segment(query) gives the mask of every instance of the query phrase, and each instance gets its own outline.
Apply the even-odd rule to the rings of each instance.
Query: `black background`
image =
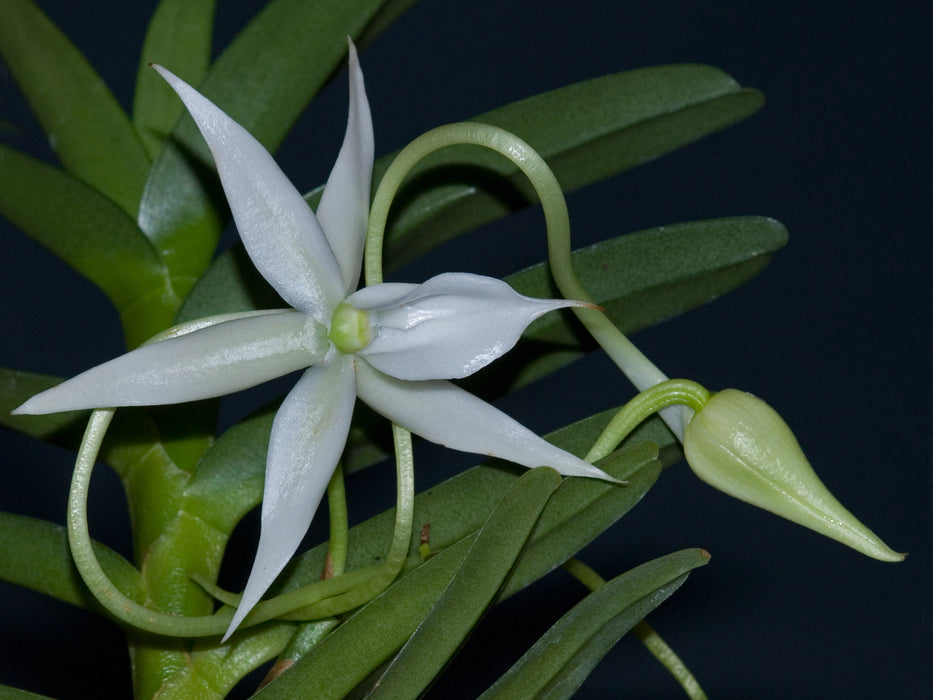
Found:
[[[694,378],[712,389],[736,386],[766,398],[790,423],[820,475],[839,498],[892,546],[912,553],[903,565],[883,564],[710,490],[682,466],[667,472],[643,503],[581,556],[607,577],[672,550],[697,545],[714,556],[653,618],[654,624],[714,698],[923,698],[931,688],[930,446],[930,90],[929,9],[922,2],[880,3],[504,2],[474,0],[421,3],[361,54],[375,121],[378,154],[394,150],[429,128],[568,83],[640,66],[682,62],[708,63],[767,93],[767,106],[752,119],[665,158],[568,197],[576,245],[669,222],[749,214],[773,215],[790,229],[790,243],[757,280],[715,303],[638,335],[634,340],[668,375]],[[119,324],[103,295],[9,225],[0,221],[1,365],[68,376],[121,352]],[[119,631],[81,611],[2,584],[0,596],[0,682],[65,698],[124,696],[129,694],[128,661]],[[472,684],[441,682],[436,697],[471,697],[485,687],[582,592],[560,572],[495,611],[474,638],[472,655],[458,659],[452,671]],[[139,48],[153,2],[43,0],[39,3],[74,40],[128,109]],[[510,413],[541,432],[624,401],[633,391],[604,358],[593,356],[502,403]],[[412,282],[454,269],[501,276],[544,257],[543,221],[534,209],[458,241],[398,276]],[[3,431],[0,508],[63,522],[71,455]],[[325,180],[342,137],[346,106],[345,72],[310,107],[278,154],[283,168],[303,191]],[[580,690],[579,697],[680,697],[680,691],[634,639],[625,638]],[[124,552],[129,541],[119,483],[103,470],[94,482],[92,532]],[[0,120],[7,122],[6,141],[53,159],[11,78],[0,73]],[[261,3],[220,3],[216,46],[221,49]],[[426,449],[418,459],[419,487],[473,461]],[[391,483],[391,467],[351,484],[350,498],[363,499]],[[377,506],[355,504],[360,517]],[[247,409],[232,406],[227,419]]]

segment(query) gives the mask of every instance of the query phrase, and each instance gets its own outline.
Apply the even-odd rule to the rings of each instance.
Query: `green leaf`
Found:
[[[758,91],[740,87],[730,76],[714,68],[700,65],[667,65],[634,70],[579,83],[510,104],[471,119],[504,128],[526,140],[548,163],[566,192],[635,167],[750,116],[762,106],[764,97]],[[444,149],[424,159],[412,172],[396,199],[385,241],[385,267],[390,270],[417,257],[446,240],[538,201],[525,177],[506,159],[490,150],[461,146]],[[377,160],[374,178],[378,183],[395,154]]]
[[[100,457],[124,477],[143,453],[163,449],[177,465],[190,468],[194,462],[189,453],[201,454],[204,450],[203,437],[190,435],[190,431],[197,429],[198,409],[213,410],[209,402],[200,402],[173,408],[171,415],[184,423],[176,430],[165,414],[157,413],[161,419],[157,428],[147,410],[133,408],[121,409],[117,414],[108,432]],[[11,411],[30,397],[61,382],[62,378],[4,368],[0,368],[0,425],[73,451],[78,449],[90,414],[88,410],[42,415],[10,415]]]
[[[514,483],[493,511],[474,539],[459,568],[431,610],[374,685],[368,697],[375,698],[417,697],[421,694],[456,652],[491,604],[522,550],[548,499],[561,483],[560,475],[552,469],[545,467],[527,472]]]
[[[686,579],[688,572],[707,563],[710,557],[705,551],[694,549],[674,553],[643,564],[615,578],[577,604],[556,623],[488,690],[480,697],[486,700],[522,700],[536,698],[555,700],[572,696],[606,652],[630,629],[671,595]]]
[[[196,466],[191,479],[184,490],[182,508],[194,513],[214,530],[229,535],[241,518],[260,502],[263,488],[267,447],[278,403],[263,409],[226,431],[203,456]]]
[[[130,217],[110,200],[76,178],[0,144],[0,213],[104,291],[120,313],[128,344],[135,346],[170,325],[181,298],[175,291],[167,270],[158,255]]]
[[[299,687],[313,698],[341,698],[400,648],[432,608],[459,567],[484,520],[519,477],[518,471],[478,466],[416,497],[415,524],[431,524],[431,549],[440,551],[423,563],[417,553],[419,538],[416,532],[406,572],[388,590],[361,609],[257,696],[263,698],[291,698]],[[585,523],[590,507],[612,489],[620,494],[615,518],[637,503],[654,482],[658,472],[653,445],[642,443],[621,450],[598,464],[615,477],[628,479],[628,486],[621,487],[586,479],[565,479],[544,508],[539,522],[554,522],[564,516],[568,528],[588,527],[590,540],[602,531],[603,522]],[[384,551],[393,513],[389,511],[351,529],[348,570],[374,563]],[[303,557],[287,575],[286,582],[288,589],[319,576],[325,548],[319,547]],[[535,531],[513,575],[532,581],[572,556],[575,550],[552,551],[555,561],[543,564],[543,557],[531,559],[537,575],[522,570],[526,555],[536,545]],[[570,443],[577,442],[578,430],[566,429],[561,433]],[[596,418],[579,423],[583,433],[593,430]],[[569,485],[580,481],[583,490]]]
[[[0,700],[54,700],[48,696],[36,694],[31,692],[5,685],[0,685]]]
[[[135,217],[149,170],[149,159],[128,118],[98,75],[67,37],[29,0],[4,0],[0,5],[0,52],[35,113],[66,170],[110,198],[131,217]]]
[[[86,587],[74,565],[65,528],[49,522],[15,514],[0,512],[0,580],[26,587],[79,607],[104,610]],[[142,604],[145,598],[139,572],[121,556],[103,545],[95,544],[95,552],[108,576],[124,594]]]
[[[357,48],[363,48],[367,46],[393,23],[399,17],[419,0],[388,0],[383,2],[377,13],[373,15],[364,31],[359,34],[355,41]]]
[[[198,85],[209,65],[214,13],[216,0],[161,0],[151,19],[141,53],[133,109],[133,122],[141,140],[151,157],[157,156],[174,124],[183,112],[183,106],[175,94],[150,66],[152,62],[162,65],[191,84]]]
[[[62,378],[4,368],[0,368],[0,425],[53,444],[76,450],[84,431],[90,411],[73,411],[44,415],[11,415],[10,412],[32,396],[61,382]]]
[[[267,5],[218,58],[199,85],[201,91],[274,152],[305,106],[343,62],[347,51],[346,37],[360,35],[387,0],[275,0]],[[208,150],[189,115],[184,115],[172,131],[172,137],[154,163],[140,207],[140,224],[175,274],[197,279],[209,263],[228,212]]]
[[[787,243],[787,232],[783,225],[772,219],[761,217],[737,217],[670,225],[614,238],[574,252],[572,256],[573,265],[585,288],[619,328],[627,334],[649,327],[713,300],[745,283],[764,269],[773,253]],[[465,382],[465,386],[484,396],[511,391],[547,375],[598,347],[571,313],[552,313],[539,318],[523,334],[522,342],[503,358]],[[504,278],[521,294],[544,298],[560,296],[547,265],[542,263]]]

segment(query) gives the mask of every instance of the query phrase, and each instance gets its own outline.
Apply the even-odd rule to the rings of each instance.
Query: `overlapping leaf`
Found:
[[[49,522],[10,513],[0,513],[0,541],[4,542],[0,550],[0,580],[26,587],[79,607],[88,607],[99,611],[103,610],[83,582],[73,562],[65,528]],[[144,598],[139,572],[121,556],[102,545],[95,545],[95,551],[107,575],[123,593],[141,603]]]
[[[545,467],[526,472],[511,486],[478,532],[457,571],[431,609],[389,665],[374,683],[367,697],[374,698],[418,697],[457,650],[492,603],[520,554],[546,503],[562,480],[553,469]]]
[[[744,118],[763,104],[760,92],[740,87],[729,75],[707,66],[673,65],[630,71],[572,85],[511,104],[473,118],[513,131],[534,146],[548,162],[567,191],[623,171],[657,157]],[[386,236],[384,267],[390,270],[451,238],[537,201],[521,173],[500,155],[474,147],[453,147],[434,153],[417,167],[394,204]],[[245,255],[235,247],[215,262],[178,318],[183,320],[216,313],[253,308],[253,304],[276,303],[263,281],[252,270]],[[373,179],[377,184],[396,154],[391,154],[377,160]],[[322,190],[321,186],[306,196],[315,206]]]
[[[29,0],[5,0],[0,5],[0,52],[24,93],[66,170],[111,199],[130,217],[135,217],[149,168],[149,159],[128,118],[104,83],[68,38]]]
[[[417,555],[418,539],[414,539],[406,573],[383,594],[369,603],[272,685],[260,693],[259,698],[288,698],[301,688],[320,698],[341,698],[394,653],[423,620],[454,575],[487,516],[518,477],[517,471],[478,466],[424,493],[416,499],[415,524],[431,523],[431,546],[440,552],[423,563]],[[560,522],[560,527],[575,531],[574,537],[552,537],[553,529],[540,538],[537,527],[512,575],[525,581],[535,580],[574,554],[581,540],[589,541],[606,528],[605,510],[611,510],[617,519],[640,500],[656,479],[659,467],[653,459],[657,449],[646,442],[617,452],[598,465],[615,476],[628,479],[628,486],[619,487],[591,480],[565,480],[546,505],[539,522]],[[379,560],[391,527],[390,511],[351,529],[349,568],[368,565]],[[323,547],[304,555],[286,575],[284,589],[315,578],[323,562]],[[596,430],[609,416],[599,416],[559,433],[569,442],[554,440],[566,447]],[[534,554],[535,546],[546,548],[547,554]]]
[[[378,17],[387,0],[275,0],[269,3],[222,53],[206,73],[198,88],[271,150],[275,150],[305,106],[343,62],[347,51],[346,36],[358,36]],[[171,138],[154,163],[140,207],[139,223],[175,275],[198,278],[209,263],[226,217],[226,207],[208,151],[190,116],[184,115],[172,131]]]
[[[165,266],[154,249],[129,216],[100,192],[68,174],[0,144],[0,213],[103,290],[120,313],[128,343],[133,347],[170,324],[181,299]]]
[[[693,549],[674,553],[643,564],[617,577],[576,605],[548,630],[515,665],[481,696],[482,700],[531,700],[537,698],[559,699],[571,697],[606,652],[630,629],[671,595],[686,579],[688,572],[707,563],[710,557],[705,551]]]
[[[151,157],[156,158],[175,123],[183,112],[182,103],[163,79],[150,67],[150,63],[159,63],[191,84],[198,84],[208,68],[216,0],[161,0],[150,20],[140,58],[133,108],[133,122],[140,138]]]

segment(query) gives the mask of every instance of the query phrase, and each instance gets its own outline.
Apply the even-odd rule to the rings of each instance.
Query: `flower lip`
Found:
[[[373,340],[359,353],[374,367],[393,377],[409,380],[465,378],[484,367],[514,347],[524,330],[535,319],[549,311],[588,304],[569,300],[538,299],[521,295],[501,280],[468,273],[444,273],[420,285],[377,285],[359,290],[348,298],[355,308],[368,311]]]

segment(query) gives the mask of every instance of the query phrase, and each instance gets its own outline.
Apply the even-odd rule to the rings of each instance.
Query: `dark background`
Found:
[[[930,230],[930,14],[926,3],[540,2],[468,1],[421,3],[361,54],[381,153],[394,150],[429,128],[572,82],[640,66],[681,62],[708,63],[765,92],[769,103],[752,119],[672,155],[568,197],[577,245],[665,223],[756,213],[778,218],[790,229],[790,243],[752,284],[697,311],[640,334],[634,340],[668,375],[694,378],[712,389],[736,386],[766,398],[789,421],[818,472],[840,500],[895,548],[912,552],[905,564],[883,564],[708,489],[684,465],[666,472],[647,500],[581,555],[608,578],[653,557],[691,545],[707,548],[714,557],[651,619],[713,698],[923,698],[931,688],[930,512]],[[118,320],[101,294],[5,222],[0,222],[0,298],[3,310],[0,365],[68,376],[121,352]],[[3,584],[0,588],[0,682],[67,698],[128,695],[128,663],[119,631],[81,611]],[[494,612],[474,638],[473,651],[452,668],[475,685],[441,684],[437,697],[471,697],[484,688],[582,592],[559,572]],[[139,45],[154,2],[44,0],[39,3],[87,55],[123,104],[129,108]],[[604,358],[593,356],[502,405],[540,433],[625,400],[633,391]],[[63,522],[72,455],[2,431],[0,508]],[[543,221],[533,209],[450,245],[402,277],[412,282],[454,268],[500,276],[544,257]],[[342,137],[346,106],[345,73],[310,108],[280,152],[280,163],[302,191],[324,181]],[[580,690],[580,697],[681,697],[680,691],[634,639],[625,638]],[[125,550],[128,542],[120,484],[103,469],[93,485],[94,536]],[[52,158],[8,74],[0,72],[0,120],[7,122],[5,140]],[[262,3],[220,3],[216,47],[221,48]],[[432,461],[469,465],[441,451],[426,450],[419,459],[419,481],[433,482]],[[382,492],[392,473],[360,480],[356,493]]]

